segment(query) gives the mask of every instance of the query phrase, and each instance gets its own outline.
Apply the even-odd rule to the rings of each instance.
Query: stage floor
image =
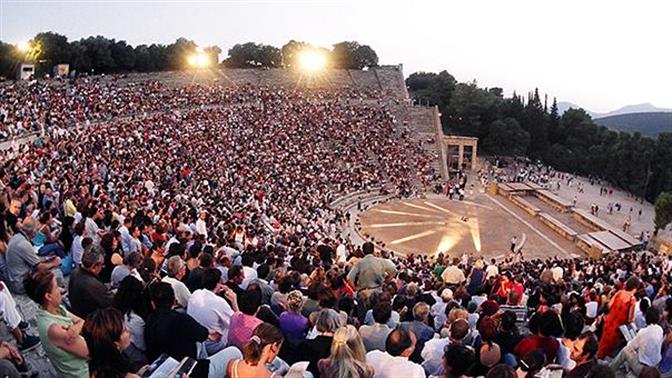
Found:
[[[432,255],[442,252],[451,256],[459,256],[466,252],[489,258],[502,258],[508,253],[512,236],[525,241],[522,250],[525,258],[573,257],[581,255],[574,244],[562,238],[540,222],[521,210],[504,198],[481,193],[465,201],[450,200],[441,196],[432,196],[426,199],[419,198],[402,200],[394,200],[371,207],[360,214],[361,234],[365,237],[369,235],[384,243],[384,248],[403,254],[416,253]]]

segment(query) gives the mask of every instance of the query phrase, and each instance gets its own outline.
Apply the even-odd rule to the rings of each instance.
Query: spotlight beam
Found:
[[[399,239],[391,241],[390,244],[394,245],[421,238],[434,234],[438,231],[434,230],[429,230],[415,234]]]
[[[428,221],[424,222],[407,222],[393,223],[377,224],[373,224],[366,227],[373,228],[379,228],[398,227],[413,226],[436,225],[444,225],[445,223],[446,222],[438,221]]]
[[[432,203],[425,201],[423,201],[425,204],[438,210],[456,217],[460,217],[460,215],[454,212],[441,207]]]
[[[388,214],[403,215],[418,217],[429,218],[436,218],[440,216],[436,215],[431,215],[414,213],[398,211],[391,210],[375,209],[374,207],[373,211],[375,211]]]

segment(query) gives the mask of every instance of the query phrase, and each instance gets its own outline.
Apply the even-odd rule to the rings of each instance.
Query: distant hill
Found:
[[[591,111],[573,103],[564,101],[562,101],[557,103],[558,108],[558,112],[561,116],[563,113],[571,108],[576,109],[583,109],[593,118],[597,118],[595,117],[600,115],[599,114]]]
[[[641,103],[643,104],[628,105],[606,113],[599,113],[583,108],[593,119],[615,116],[624,114],[639,113],[649,113],[672,112],[672,109],[659,108],[650,103]],[[578,109],[583,107],[570,102],[562,101],[558,103],[558,108],[559,114],[562,114],[570,108]]]
[[[629,132],[639,132],[643,135],[655,138],[660,132],[672,132],[672,112],[645,112],[641,113],[633,113],[617,115],[594,119],[595,124],[602,125],[614,130]]]

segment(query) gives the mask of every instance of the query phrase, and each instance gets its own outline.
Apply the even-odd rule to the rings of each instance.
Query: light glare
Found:
[[[29,51],[31,48],[31,47],[30,43],[26,41],[21,41],[23,42],[20,42],[16,45],[19,51],[24,52],[24,53]]]
[[[209,66],[210,62],[209,58],[207,54],[202,52],[198,52],[188,56],[187,61],[190,66],[200,68]]]
[[[299,56],[299,64],[302,69],[306,71],[313,72],[321,70],[325,68],[326,64],[326,57],[324,53],[314,50],[306,50],[301,52]]]

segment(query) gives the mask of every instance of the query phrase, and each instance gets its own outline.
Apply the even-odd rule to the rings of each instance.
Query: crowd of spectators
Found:
[[[22,355],[41,345],[59,377],[131,377],[164,353],[179,361],[188,356],[198,361],[190,377],[274,377],[283,376],[344,377],[527,377],[542,376],[607,377],[627,372],[641,376],[672,376],[671,322],[672,316],[672,259],[642,254],[607,255],[601,259],[495,261],[465,254],[458,258],[420,254],[402,256],[375,250],[373,244],[354,245],[342,236],[348,216],[328,205],[337,196],[359,190],[386,187],[398,194],[412,195],[418,172],[427,168],[429,158],[405,134],[396,131],[395,120],[384,103],[339,101],[340,92],[293,92],[275,88],[243,87],[220,92],[198,87],[165,90],[164,97],[151,96],[158,83],[137,83],[147,94],[118,99],[99,109],[86,104],[83,119],[113,117],[110,121],[75,127],[51,126],[48,136],[32,144],[16,144],[3,151],[0,173],[0,314],[16,342],[0,344],[0,374],[15,376],[29,370]],[[37,306],[37,336],[17,311],[13,297],[27,295]],[[104,94],[106,86],[94,81],[73,84],[92,97]],[[54,108],[54,119],[78,119],[66,108]],[[195,104],[217,106],[175,111],[195,98]],[[64,93],[63,104],[78,104],[77,95]],[[15,118],[19,111],[4,108],[5,120]],[[140,106],[147,116],[123,118],[125,114],[137,113]]]

